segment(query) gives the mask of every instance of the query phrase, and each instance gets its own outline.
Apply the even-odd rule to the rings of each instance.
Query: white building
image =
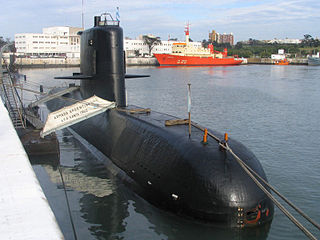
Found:
[[[280,39],[275,38],[273,39],[268,41],[268,43],[272,43],[287,44],[299,44],[303,41],[299,39],[288,39],[290,38]]]
[[[73,57],[80,58],[80,36],[76,34],[84,29],[81,28],[73,27],[50,27],[46,28],[43,28],[43,33],[25,33],[15,34],[15,44],[17,55],[38,56],[60,56]]]
[[[84,30],[82,28],[70,27],[50,27],[46,28],[43,28],[43,33],[23,33],[15,34],[15,44],[17,55],[36,56],[40,57],[45,56],[55,57],[53,56],[65,56],[71,58],[80,58],[80,37],[77,33]],[[149,47],[141,38],[135,40],[129,39],[124,39],[124,49],[127,57],[138,56],[149,56]],[[151,56],[154,53],[172,53],[172,45],[177,41],[161,41],[161,43],[154,46],[151,52]],[[196,47],[201,47],[201,42],[189,42]]]

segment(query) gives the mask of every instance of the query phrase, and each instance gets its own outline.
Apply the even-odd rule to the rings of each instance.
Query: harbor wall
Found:
[[[274,64],[274,60],[273,60],[270,58],[247,58],[247,63],[250,64]],[[290,64],[297,65],[306,65],[308,64],[308,60],[305,58],[287,58],[287,59]]]
[[[135,58],[126,58],[126,65],[129,66],[158,66],[159,64],[156,58],[153,57],[151,58],[133,57]]]
[[[39,68],[60,67],[80,67],[80,58],[16,58],[15,63],[18,68]],[[126,59],[126,66],[160,66],[156,58],[130,57]],[[270,58],[247,58],[247,64],[273,64],[273,60]],[[307,65],[308,63],[307,58],[288,58],[289,63],[295,65]]]
[[[79,67],[80,65],[80,59],[78,58],[15,58],[15,63],[18,68],[22,68],[45,67],[43,68],[50,67]]]
[[[0,164],[0,208],[1,210],[0,239],[29,240],[62,240],[64,238],[53,213],[43,192],[39,182],[35,174],[24,149],[13,125],[8,112],[0,99],[0,129],[1,133],[0,144],[1,159]]]
[[[80,65],[80,59],[78,58],[16,58],[15,61],[15,65],[19,68],[37,68],[41,67],[45,68],[50,67],[79,67]],[[149,58],[136,57],[132,58],[126,58],[126,65],[129,66],[158,66],[159,64],[156,58]]]

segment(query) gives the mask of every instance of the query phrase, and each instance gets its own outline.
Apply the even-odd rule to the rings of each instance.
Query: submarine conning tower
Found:
[[[118,107],[123,107],[126,105],[125,84],[125,68],[123,46],[123,29],[119,26],[119,22],[112,19],[111,14],[110,16],[112,20],[107,20],[107,16],[105,13],[105,18],[103,21],[101,16],[94,16],[94,27],[84,31],[81,34],[81,52],[80,56],[81,60],[80,69],[80,75],[87,76],[87,78],[82,78],[80,86],[81,94],[84,99],[95,95],[110,101],[115,101]]]

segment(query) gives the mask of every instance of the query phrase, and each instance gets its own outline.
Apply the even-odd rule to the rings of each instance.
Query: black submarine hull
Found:
[[[109,25],[99,17],[95,17],[95,27],[84,31],[81,35],[81,62],[80,67],[81,73],[67,78],[72,79],[81,78],[80,90],[64,95],[69,98],[80,100],[96,95],[107,100],[116,102],[117,108],[109,110],[96,116],[71,126],[74,131],[108,157],[133,183],[133,190],[149,202],[169,211],[198,220],[228,227],[246,227],[260,225],[272,220],[274,208],[273,204],[270,200],[255,184],[235,160],[229,152],[222,149],[216,140],[209,138],[207,145],[202,143],[203,132],[197,128],[192,127],[192,134],[190,138],[187,125],[164,126],[166,120],[176,119],[176,117],[153,111],[141,114],[132,114],[126,111],[136,106],[126,106],[125,91],[125,68],[123,48],[123,33],[119,25]],[[261,165],[253,153],[240,143],[230,138],[228,143],[235,153],[249,166],[257,173],[266,180],[266,177]],[[49,110],[53,111],[72,104],[67,100],[55,99],[47,103]],[[222,135],[214,131],[208,130],[222,139]]]
[[[203,134],[199,129],[192,127],[192,137],[188,138],[188,126],[183,125],[173,126],[165,126],[165,120],[175,119],[176,117],[152,111],[147,114],[131,114],[123,109],[111,110],[71,126],[74,131],[104,154],[134,182],[133,187],[135,192],[154,205],[178,214],[218,225],[230,227],[243,227],[259,225],[271,221],[273,214],[273,205],[269,198],[261,191],[228,152],[222,150],[214,139],[209,139],[206,145],[201,142]],[[248,165],[266,180],[266,177],[261,165],[254,155],[240,143],[231,138],[227,141],[231,147],[244,161]],[[53,111],[68,105],[65,101],[54,100],[47,104],[49,109]],[[82,100],[80,92],[75,92],[66,97]],[[223,135],[209,129],[218,137],[223,138]],[[126,109],[137,108],[134,106],[130,106]]]

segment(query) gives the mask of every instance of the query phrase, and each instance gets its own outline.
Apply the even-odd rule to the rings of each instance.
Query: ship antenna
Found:
[[[84,30],[84,11],[83,4],[83,0],[82,1],[82,16],[81,14],[82,27]]]

